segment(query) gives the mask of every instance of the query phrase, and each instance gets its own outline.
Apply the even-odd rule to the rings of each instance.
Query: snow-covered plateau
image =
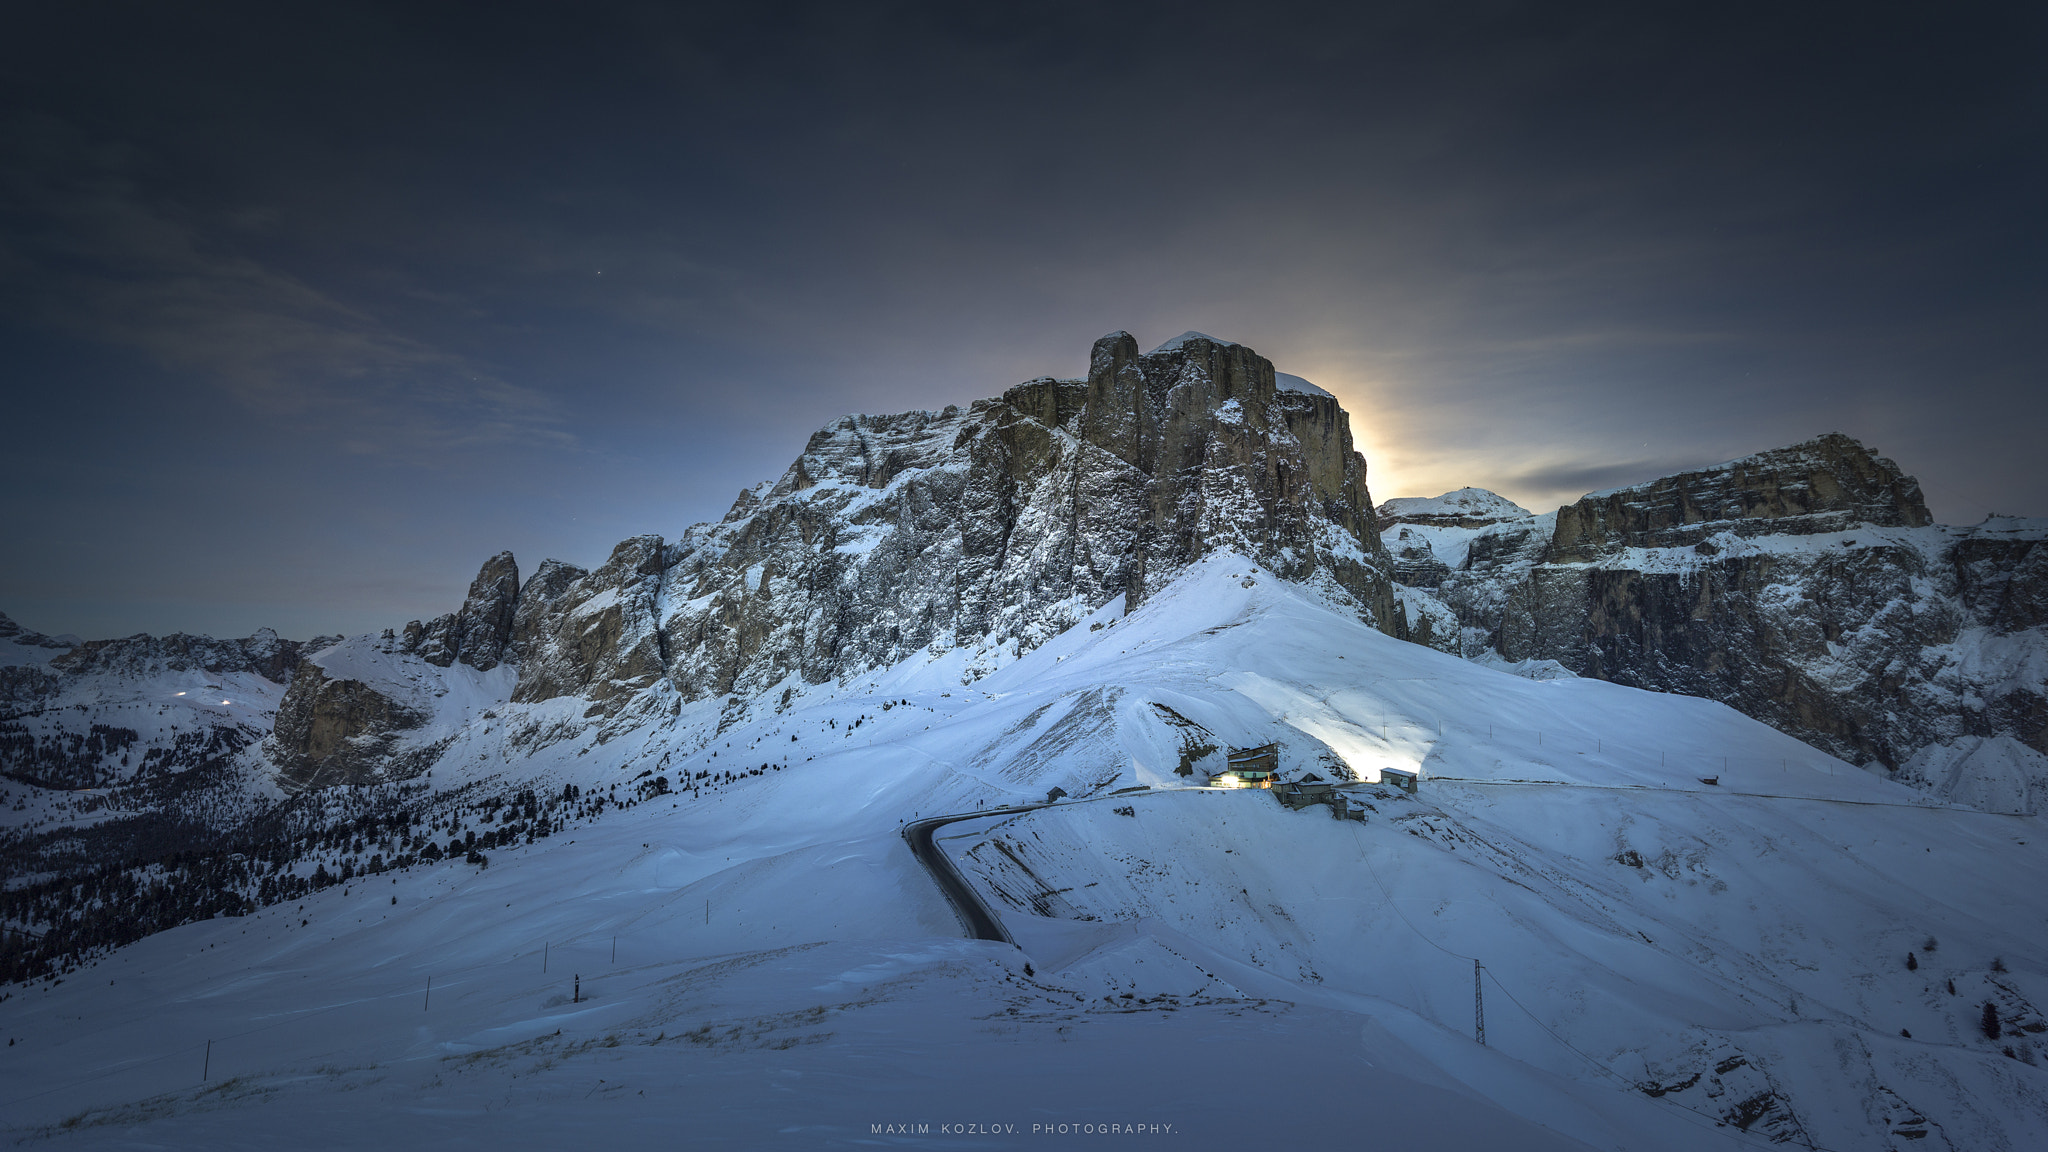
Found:
[[[1619,572],[1710,587],[1720,661],[1781,659],[1785,646],[1730,647],[1734,617],[1815,629],[1843,665],[1949,632],[1856,638],[1797,597],[1817,571],[1830,598],[1907,583],[1954,624],[2019,692],[2042,684],[2033,528],[1944,529],[1916,521],[1911,482],[1834,442],[1733,462],[1694,481],[1616,491],[1541,518],[1478,489],[1373,508],[1343,410],[1240,346],[1189,333],[1146,355],[1121,332],[1097,343],[1087,380],[1035,380],[965,409],[834,421],[780,480],[743,491],[723,523],[626,541],[598,568],[489,560],[457,613],[380,634],[306,642],[136,638],[85,646],[0,624],[7,985],[0,985],[0,1125],[16,1144],[55,1147],[1036,1147],[1993,1150],[2048,1148],[2048,844],[2030,790],[2039,728],[1989,719],[1900,760],[1832,755],[1747,698],[1633,686],[1611,670],[1691,667],[1691,648],[1617,645],[1583,597]],[[943,814],[935,844],[1014,943],[976,938],[905,837],[906,824]],[[1214,788],[1232,750],[1277,746],[1277,788]],[[1801,692],[1869,694],[1869,677],[1812,674]]]

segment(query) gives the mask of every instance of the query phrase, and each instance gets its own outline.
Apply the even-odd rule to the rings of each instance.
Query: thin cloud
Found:
[[[0,305],[18,317],[84,338],[136,348],[166,367],[202,378],[237,403],[331,434],[352,452],[422,459],[451,449],[521,442],[570,443],[552,401],[540,392],[507,381],[465,358],[436,349],[276,268],[209,243],[198,230],[147,199],[115,166],[63,148],[63,125],[16,125],[4,150],[12,175],[0,184],[0,210],[9,226],[0,230]]]
[[[1618,463],[1589,464],[1582,462],[1566,462],[1534,468],[1508,477],[1505,482],[1517,489],[1550,492],[1575,492],[1581,494],[1642,483],[1698,466],[1702,461],[1686,460],[1640,460]]]

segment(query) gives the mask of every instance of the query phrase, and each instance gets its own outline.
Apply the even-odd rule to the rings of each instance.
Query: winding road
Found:
[[[967,820],[1013,815],[1049,806],[1043,803],[1022,806],[932,817],[910,822],[902,826],[902,833],[913,854],[938,885],[970,938],[1016,944],[994,913],[932,838],[935,830],[947,824]]]
[[[1033,803],[925,818],[904,824],[901,831],[913,854],[938,885],[970,938],[1017,945],[992,909],[933,840],[937,828],[959,821],[1008,817],[1045,808],[1100,802],[1121,797],[1127,800],[1138,794],[1201,790],[1197,789],[1156,789],[1137,787],[1093,797],[1083,797],[1047,803]]]

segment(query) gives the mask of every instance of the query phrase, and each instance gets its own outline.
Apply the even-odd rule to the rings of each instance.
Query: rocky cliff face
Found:
[[[300,665],[292,687],[279,706],[273,729],[282,781],[294,790],[343,783],[360,783],[377,777],[400,734],[426,723],[427,712],[401,704],[390,691],[382,691],[361,679],[332,676],[319,664],[309,659]]]
[[[2048,753],[2048,680],[2043,674],[2048,596],[2048,522],[1998,519],[1967,529],[1933,526],[1915,481],[1853,440],[1832,434],[1806,443],[1586,498],[1549,516],[1503,520],[1471,529],[1405,522],[1398,508],[1385,508],[1385,533],[1398,567],[1458,618],[1459,638],[1440,647],[1512,661],[1553,661],[1580,675],[1720,700],[1842,758],[1895,770],[1918,757],[1920,779],[1935,780],[1942,747],[1973,748],[1985,737],[2008,737],[2037,754]]]
[[[405,625],[403,648],[439,667],[447,668],[458,661],[485,672],[498,664],[511,637],[519,589],[519,573],[512,553],[504,551],[486,561],[470,588],[463,607],[455,613],[439,617],[424,625],[416,620]]]
[[[1218,547],[1240,548],[1288,578],[1319,584],[1389,631],[1402,627],[1373,523],[1363,461],[1353,449],[1346,415],[1328,395],[1278,389],[1271,364],[1246,347],[1192,335],[1145,355],[1125,332],[1097,341],[1086,380],[1037,379],[963,409],[845,418],[820,431],[779,481],[743,492],[721,524],[695,527],[675,542],[645,536],[626,541],[593,573],[553,564],[519,602],[510,643],[521,663],[517,700],[584,694],[606,706],[664,680],[687,700],[831,680],[928,652],[963,651],[966,680],[1040,644],[1119,594],[1130,607],[1187,563]]]
[[[1129,608],[1186,564],[1215,548],[1236,547],[1292,579],[1318,583],[1385,628],[1399,628],[1384,557],[1372,532],[1363,461],[1352,449],[1347,418],[1332,398],[1276,389],[1271,364],[1242,346],[1191,336],[1145,356],[1126,333],[1096,343],[1087,380],[1036,379],[964,409],[843,419],[816,434],[783,478],[743,494],[721,524],[696,528],[672,544],[650,536],[627,541],[595,573],[550,572],[560,591],[522,604],[512,643],[522,659],[518,700],[582,693],[606,703],[665,679],[686,699],[761,692],[791,680],[816,683],[894,663],[916,653],[967,650],[962,677],[970,679],[1035,646],[1120,594]]]
[[[1795,446],[1769,451],[1711,468],[1676,474],[1638,486],[1589,495],[1558,512],[1547,559],[1561,563],[1592,561],[1627,548],[1691,547],[1716,536],[1809,535],[1869,525],[1885,527],[1922,527],[1932,524],[1916,480],[1903,475],[1890,460],[1875,456],[1853,439],[1835,432]]]
[[[1277,377],[1270,362],[1244,346],[1190,333],[1146,354],[1122,331],[1096,342],[1085,380],[1034,379],[961,409],[843,418],[817,432],[782,478],[742,492],[721,523],[692,527],[679,538],[632,537],[594,571],[547,560],[522,587],[509,553],[485,564],[461,612],[406,628],[395,649],[441,666],[516,664],[515,702],[585,698],[593,714],[718,697],[748,698],[856,675],[921,654],[955,660],[966,683],[1056,635],[1118,596],[1129,609],[1192,561],[1226,547],[1256,558],[1281,577],[1317,586],[1387,632],[1406,631],[1346,414],[1327,392]],[[405,710],[375,707],[361,695],[373,687],[304,675],[280,714],[277,740],[306,769],[406,724]]]

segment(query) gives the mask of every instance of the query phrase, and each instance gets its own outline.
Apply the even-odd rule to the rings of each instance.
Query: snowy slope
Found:
[[[300,646],[266,630],[246,639],[221,641],[195,636],[139,637],[90,643],[39,636],[0,616],[0,835],[15,843],[159,812],[185,772],[231,755],[263,738],[285,692],[288,669]]]
[[[1398,497],[1383,502],[1377,509],[1382,522],[1393,520],[1429,523],[1463,523],[1469,527],[1482,526],[1486,523],[1525,518],[1534,514],[1502,496],[1485,489],[1467,487],[1432,497]]]
[[[1127,616],[1117,601],[967,687],[964,651],[921,655],[848,682],[689,703],[658,683],[608,717],[569,697],[523,703],[423,694],[447,745],[431,772],[437,837],[480,828],[513,792],[579,797],[554,834],[489,850],[487,867],[452,861],[350,880],[289,903],[157,934],[55,984],[16,987],[0,1003],[0,1080],[9,1131],[66,1146],[479,1143],[762,1147],[1044,1145],[1030,1125],[1166,1125],[1185,1148],[1354,1146],[1360,1138],[1432,1148],[1953,1148],[2048,1145],[2048,1075],[2039,1066],[2048,861],[2037,820],[1954,808],[1831,759],[1720,704],[1579,679],[1532,682],[1395,640],[1238,555],[1202,560]],[[1423,774],[1415,799],[1364,786],[1365,824],[1283,809],[1269,794],[1199,789],[1219,747],[1280,742],[1284,776],[1377,778],[1389,766]],[[949,826],[940,841],[996,903],[1022,948],[968,941],[897,833],[910,816],[1039,801],[1055,786],[1089,802]],[[1488,1047],[1472,1042],[1472,958],[1482,960]],[[1979,1025],[1989,1001],[2005,1036],[1989,1041]],[[958,1140],[940,1124],[995,1126]]]

